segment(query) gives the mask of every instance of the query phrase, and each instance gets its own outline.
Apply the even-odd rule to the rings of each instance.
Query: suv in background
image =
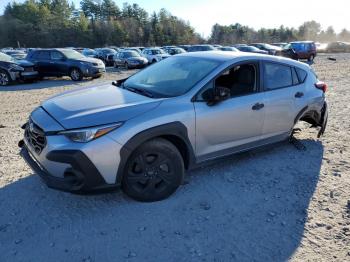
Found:
[[[281,50],[282,56],[294,59],[295,60],[303,59],[307,59],[309,61],[313,61],[317,54],[316,44],[312,41],[301,41],[297,42],[292,42],[283,47],[282,52]]]
[[[118,52],[114,49],[110,48],[101,48],[99,49],[95,49],[97,53],[96,56],[96,58],[98,58],[104,62],[106,66],[112,66],[114,63],[114,55]]]
[[[148,61],[148,63],[152,64],[160,61],[169,57],[170,57],[170,55],[166,53],[163,49],[157,48],[147,48],[142,51],[142,56],[146,58]]]
[[[217,50],[214,46],[210,45],[193,45],[188,48],[187,52],[194,52],[209,51],[213,51]]]
[[[271,45],[264,43],[253,43],[249,45],[252,46],[253,46],[261,50],[267,51],[269,53],[267,54],[274,55],[279,55],[282,49],[283,48]]]
[[[12,82],[19,80],[27,81],[32,80],[36,80],[38,77],[38,73],[33,63],[30,62],[25,60],[17,60],[14,58],[10,56],[0,52],[0,86],[6,86],[10,84]]]
[[[28,54],[27,59],[35,64],[38,70],[41,77],[48,76],[54,76],[58,77],[63,76],[70,76],[73,81],[79,81],[83,79],[83,77],[90,77],[97,78],[101,76],[105,71],[105,66],[101,60],[93,58],[87,57],[74,50],[70,49],[37,49],[32,51]]]

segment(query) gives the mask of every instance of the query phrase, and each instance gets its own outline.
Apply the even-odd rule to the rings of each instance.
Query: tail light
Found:
[[[328,88],[327,84],[326,84],[323,82],[320,81],[316,83],[315,86],[316,88],[321,90],[325,93],[326,92]]]

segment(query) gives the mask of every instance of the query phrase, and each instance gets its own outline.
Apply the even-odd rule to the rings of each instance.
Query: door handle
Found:
[[[263,108],[264,106],[264,104],[260,103],[255,103],[257,104],[253,105],[252,110],[259,110]]]
[[[295,98],[300,98],[304,96],[304,93],[300,92],[298,92],[295,94]]]

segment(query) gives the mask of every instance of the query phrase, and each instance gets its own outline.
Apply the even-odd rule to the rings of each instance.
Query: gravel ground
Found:
[[[287,261],[350,261],[350,123],[349,119],[350,83],[350,54],[327,55],[317,56],[314,66],[321,80],[325,80],[329,85],[328,97],[330,114],[328,129],[320,140],[316,139],[317,131],[304,127],[298,138],[306,148],[305,152],[298,150],[290,143],[282,143],[275,146],[229,157],[188,173],[187,184],[183,186],[169,199],[155,203],[138,203],[128,198],[119,191],[107,194],[91,195],[75,195],[48,189],[18,155],[17,143],[23,135],[19,127],[25,122],[29,113],[45,99],[63,91],[122,78],[129,73],[110,70],[102,79],[76,84],[65,78],[48,80],[33,84],[16,85],[0,89],[0,261]],[[336,57],[337,61],[327,60],[329,56]]]

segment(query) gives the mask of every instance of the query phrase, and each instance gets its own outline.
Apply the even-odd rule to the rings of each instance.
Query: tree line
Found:
[[[263,42],[267,43],[282,42],[288,42],[300,40],[309,40],[322,42],[345,41],[350,41],[350,31],[343,29],[338,35],[331,25],[326,30],[322,30],[321,24],[314,21],[307,21],[297,28],[284,27],[282,24],[279,28],[271,29],[262,28],[258,30],[242,25],[238,23],[226,26],[215,24],[212,28],[212,33],[209,40],[210,43],[220,43],[224,45],[234,43],[244,43]]]
[[[121,7],[116,4],[114,0],[102,0],[98,1],[88,0],[82,0],[78,8],[66,0],[27,0],[22,3],[11,3],[6,6],[4,14],[0,16],[0,47],[65,47],[69,46],[82,47],[125,46],[155,46],[204,43],[227,44],[258,42],[286,42],[298,40],[335,41],[333,40],[350,41],[350,32],[345,29],[337,35],[332,27],[322,30],[320,24],[314,21],[306,22],[297,29],[282,26],[275,29],[268,29],[262,28],[258,30],[237,23],[232,25],[225,26],[217,24],[213,25],[211,35],[207,40],[200,36],[189,23],[173,15],[165,9],[150,14],[143,8],[136,4],[124,3]]]

